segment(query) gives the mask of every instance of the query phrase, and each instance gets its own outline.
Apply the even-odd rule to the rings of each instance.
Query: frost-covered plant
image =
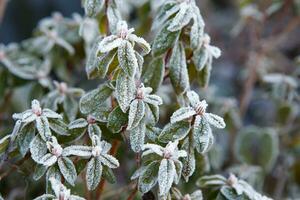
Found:
[[[85,199],[76,195],[72,195],[70,189],[67,189],[61,182],[56,179],[52,177],[48,180],[50,180],[52,189],[54,191],[54,195],[52,194],[45,194],[38,197],[33,200],[42,200],[46,199],[57,200],[83,200]]]
[[[70,18],[65,18],[58,12],[40,21],[33,37],[18,44],[0,45],[0,80],[4,82],[4,87],[0,84],[0,94],[4,96],[0,101],[0,123],[14,112],[21,112],[11,115],[15,122],[14,127],[8,119],[4,127],[13,131],[0,139],[0,181],[16,169],[23,174],[30,189],[33,181],[46,180],[34,186],[37,190],[44,190],[45,183],[47,193],[35,199],[77,200],[82,198],[71,194],[64,184],[86,199],[168,199],[185,200],[224,199],[228,200],[243,199],[257,200],[269,198],[258,193],[262,187],[263,179],[256,179],[260,172],[264,178],[275,165],[278,156],[279,138],[283,137],[289,146],[296,146],[290,137],[297,134],[297,128],[292,125],[299,121],[299,109],[298,81],[296,76],[292,77],[279,72],[269,73],[269,68],[260,67],[260,73],[249,77],[250,83],[246,84],[245,91],[251,90],[252,79],[258,79],[272,87],[276,103],[282,105],[277,111],[287,113],[283,120],[279,119],[276,128],[245,128],[242,122],[248,123],[248,115],[242,120],[244,109],[242,104],[247,104],[250,92],[240,102],[233,97],[223,95],[228,89],[208,85],[213,61],[221,56],[221,50],[210,42],[216,37],[205,32],[205,23],[195,0],[145,0],[141,1],[127,0],[82,0],[85,16],[75,14]],[[286,166],[276,169],[282,178],[286,175],[284,169],[291,169],[290,163],[298,163],[284,154],[280,156]],[[213,134],[213,128],[222,129],[223,134]],[[31,101],[31,109],[26,110],[29,104],[26,99],[40,99]],[[214,173],[230,174],[228,178]],[[3,195],[9,197],[8,192],[0,190]],[[27,198],[32,199],[42,193],[32,195]],[[296,148],[285,153],[297,152]],[[112,183],[108,188],[105,181]],[[253,151],[253,144],[257,145]]]
[[[158,183],[159,187],[159,195],[163,197],[167,196],[171,187],[173,183],[178,184],[181,176],[182,164],[179,158],[187,156],[187,153],[183,150],[178,150],[178,140],[174,142],[170,142],[164,147],[154,144],[145,144],[143,147],[142,159],[149,156],[152,154],[159,157],[158,158],[139,169],[132,177],[132,179],[139,178],[139,188],[143,194],[147,192]]]

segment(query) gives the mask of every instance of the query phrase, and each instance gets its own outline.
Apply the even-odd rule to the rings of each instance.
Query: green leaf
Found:
[[[131,102],[134,98],[135,96],[136,88],[135,84],[134,79],[128,76],[123,72],[121,71],[118,75],[116,82],[116,97],[120,107],[124,113],[125,112],[126,112],[129,107]]]
[[[176,31],[180,30],[185,26],[191,21],[193,15],[192,6],[191,6],[187,4],[182,3],[179,11],[171,21],[170,25],[168,26],[168,30],[173,32]],[[186,6],[181,6],[184,5]]]
[[[85,128],[88,124],[88,123],[85,119],[81,118],[77,119],[76,120],[71,122],[68,126],[68,130],[69,129]]]
[[[191,48],[195,49],[199,47],[200,47],[202,37],[204,33],[204,25],[205,25],[202,17],[198,8],[194,8],[195,15],[193,17],[193,24],[191,28],[190,35],[190,40]]]
[[[169,1],[170,2],[165,2],[159,9],[156,15],[155,14],[155,19],[153,20],[152,29],[154,30],[161,27],[169,18],[179,10],[180,6],[175,2]]]
[[[32,159],[36,162],[39,162],[42,157],[47,153],[47,147],[45,142],[41,137],[40,135],[36,135],[30,144],[30,150]]]
[[[116,51],[112,50],[112,51],[106,53],[100,54],[101,55],[97,57],[97,63],[98,75],[101,77],[99,78],[104,78],[107,73],[107,72],[109,68],[109,67],[114,59],[115,55],[116,55]]]
[[[24,157],[28,150],[30,146],[31,141],[32,141],[35,136],[35,127],[33,123],[23,126],[19,133],[17,137],[18,145],[19,150],[22,156]]]
[[[34,171],[33,175],[33,179],[37,181],[38,180],[45,174],[48,168],[48,167],[45,166],[41,164],[37,164]]]
[[[49,119],[49,124],[51,129],[55,132],[60,135],[65,135],[63,136],[69,135],[68,131],[68,127],[63,120],[59,119]]]
[[[8,147],[10,142],[10,135],[8,135],[6,136],[2,138],[1,137],[0,144],[0,154],[4,153]]]
[[[135,101],[134,99],[130,105],[128,120],[127,130],[130,130],[138,126],[138,125],[143,118],[145,114],[145,104],[142,100],[136,99]]]
[[[76,169],[73,163],[69,158],[65,157],[61,157],[58,159],[58,163],[59,169],[61,173],[67,182],[73,186],[75,185],[75,181],[77,177]]]
[[[110,167],[104,166],[103,167],[102,175],[104,179],[105,178],[108,182],[112,184],[116,183],[116,178],[114,174],[113,173],[112,169],[108,168]]]
[[[124,72],[125,72],[128,77],[134,77],[135,74],[137,69],[138,69],[138,64],[137,59],[135,55],[135,52],[133,48],[131,43],[125,40],[124,40],[121,45],[118,49],[118,58],[120,66]]]
[[[211,72],[212,66],[211,67],[211,62],[208,62],[206,66],[205,64],[205,66],[201,71],[197,73],[198,78],[197,79],[199,83],[200,86],[203,87],[207,87],[210,79]]]
[[[174,45],[174,44],[178,38],[180,33],[180,31],[178,31],[172,32],[167,29],[170,23],[166,23],[165,25],[156,36],[153,43],[152,48],[152,53],[154,57],[155,57],[159,56],[163,54]]]
[[[238,135],[235,144],[235,152],[237,157],[241,162],[253,165],[258,165],[262,167],[267,171],[271,170],[277,158],[279,152],[278,151],[279,147],[278,136],[273,129],[261,129],[254,127],[249,127]]]
[[[158,171],[159,167],[159,162],[157,161],[153,161],[144,169],[142,173],[139,177],[139,189],[143,194],[146,193],[152,189],[150,188],[153,188],[157,182]]]
[[[190,129],[190,123],[186,121],[178,121],[180,122],[171,123],[167,124],[164,128],[159,136],[159,141],[166,143],[167,143],[170,141],[181,140],[189,133]]]
[[[147,103],[146,105],[149,123],[148,121],[147,123],[154,125],[158,122],[159,118],[159,106],[152,104]]]
[[[162,84],[165,71],[165,66],[164,59],[161,57],[156,57],[158,58],[154,58],[149,65],[145,68],[144,68],[142,76],[143,82],[146,85],[144,86],[148,86],[152,88],[155,93],[161,84]]]
[[[87,167],[86,174],[86,178],[88,190],[94,190],[98,185],[100,181],[102,173],[102,167],[100,159],[97,157],[95,158],[90,158],[92,159],[88,162]]]
[[[189,84],[189,77],[187,68],[185,52],[184,47],[182,43],[176,43],[176,44],[173,49],[172,54],[169,61],[170,78],[174,89],[177,94],[181,94],[185,92],[189,89],[190,85]]]
[[[121,131],[123,127],[125,127],[127,123],[127,114],[122,112],[121,108],[118,105],[110,114],[109,113],[107,126],[113,133],[117,133]]]
[[[132,128],[129,132],[130,136],[130,143],[131,147],[134,152],[140,152],[144,144],[145,136],[146,127],[144,121],[141,121],[138,126],[133,129]]]
[[[101,106],[109,97],[112,94],[113,90],[108,85],[104,84],[98,88],[91,91],[82,96],[80,100],[80,110],[83,114],[87,114],[91,113],[97,109],[97,107],[101,107]]]
[[[161,129],[160,128],[149,125],[146,125],[146,132],[145,132],[147,137],[151,140],[155,142],[159,135],[161,131]]]

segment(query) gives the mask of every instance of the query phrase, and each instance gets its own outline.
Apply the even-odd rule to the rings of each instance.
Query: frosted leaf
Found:
[[[159,28],[174,14],[179,11],[180,7],[177,3],[173,1],[169,1],[169,2],[164,3],[164,5],[160,8],[153,21],[152,28],[152,30],[155,30]]]
[[[147,155],[145,153],[145,151],[149,150],[151,154],[152,153],[155,153],[160,156],[164,156],[163,155],[164,148],[156,144],[152,144],[148,143],[144,145],[143,144],[142,150],[144,151],[142,155],[143,156]]]
[[[146,168],[145,166],[140,166],[133,174],[130,179],[130,180],[134,180],[140,177],[144,172]]]
[[[180,31],[178,31],[172,32],[168,30],[168,27],[170,23],[166,23],[164,27],[159,31],[155,38],[153,42],[152,49],[152,53],[154,57],[157,57],[163,54],[174,45],[175,42],[177,41],[180,34]]]
[[[109,98],[113,91],[107,84],[102,84],[104,85],[99,86],[99,88],[92,90],[85,94],[85,95],[81,97],[79,105],[80,111],[84,114],[89,114],[94,112],[99,107]]]
[[[148,54],[151,50],[151,48],[148,42],[142,38],[137,36],[133,34],[130,34],[128,37],[129,40],[136,43],[141,47],[143,51],[142,53],[143,55]]]
[[[55,43],[59,46],[60,46],[66,50],[70,55],[74,55],[75,54],[75,50],[72,45],[67,42],[67,41],[63,39],[58,37],[59,38],[55,38]]]
[[[55,199],[55,196],[51,194],[44,194],[36,198],[33,199],[35,200],[44,200],[51,199]]]
[[[180,9],[178,13],[176,15],[172,20],[169,26],[168,25],[168,30],[172,32],[177,31],[181,29],[189,23],[193,16],[193,14],[192,7],[188,4],[190,3],[185,2],[180,4]]]
[[[74,129],[81,128],[85,128],[88,124],[86,120],[82,118],[78,118],[80,119],[76,119],[76,120],[71,122],[68,126],[68,129]]]
[[[49,168],[41,164],[37,164],[34,171],[33,175],[33,179],[36,181],[40,179],[46,172],[48,169]]]
[[[190,35],[190,39],[191,47],[194,49],[201,46],[201,39],[204,33],[204,24],[205,26],[203,19],[201,15],[198,7],[197,6],[193,6],[193,12],[194,10],[193,19],[193,24],[191,28]]]
[[[128,121],[127,130],[130,130],[138,126],[140,122],[143,118],[145,114],[145,105],[143,101],[137,99],[133,101],[132,102],[130,105],[129,113],[128,117]]]
[[[151,104],[145,104],[147,105],[146,108],[147,106],[146,117],[147,115],[146,124],[147,124],[150,123],[148,124],[154,125],[158,122],[159,118],[159,107],[155,105]]]
[[[221,55],[221,50],[217,47],[209,45],[208,48],[208,50],[214,58],[219,58]]]
[[[74,145],[73,146],[69,146],[63,149],[63,151],[62,155],[65,156],[76,156],[85,157],[89,157],[93,154],[91,154],[92,150],[92,148],[88,146],[84,146]]]
[[[145,139],[145,135],[146,127],[144,122],[142,120],[137,126],[129,131],[130,137],[130,143],[131,147],[134,152],[138,152],[141,151],[144,144]]]
[[[36,127],[40,135],[43,139],[44,140],[46,141],[51,135],[51,133],[49,123],[46,117],[42,116],[36,118]]]
[[[187,94],[188,99],[192,107],[196,107],[199,102],[200,102],[199,97],[197,93],[193,91],[188,91]]]
[[[22,116],[22,120],[20,120],[24,123],[29,123],[35,121],[37,117],[38,116],[31,111],[25,111]]]
[[[135,52],[133,48],[131,43],[125,40],[121,43],[121,44],[118,49],[118,59],[120,66],[125,73],[130,77],[134,77],[135,74],[137,69],[138,69],[138,64],[137,59],[135,55]]]
[[[68,95],[66,95],[63,102],[63,106],[64,112],[70,121],[74,120],[76,117],[78,110],[78,103],[76,99]]]
[[[65,157],[62,157],[58,158],[58,163],[59,169],[66,181],[73,186],[75,185],[75,181],[77,177],[77,175],[75,167],[73,163],[69,158]]]
[[[108,36],[102,39],[100,43],[99,44],[98,49],[101,53],[105,53],[110,51],[120,46],[121,46],[121,45],[123,41],[123,39],[118,37],[115,35],[112,35]]]
[[[263,76],[263,81],[267,83],[276,84],[286,84],[293,88],[297,88],[298,84],[295,78],[293,78],[293,77],[278,73],[271,73]]]
[[[151,86],[149,87],[153,88],[154,92],[157,91],[157,90],[162,83],[163,82],[163,78],[165,71],[164,65],[165,67],[164,59],[161,57],[157,57],[159,58],[154,58],[149,65],[145,68],[144,67],[142,75],[143,83],[147,86]]]
[[[89,17],[96,17],[100,12],[104,5],[104,0],[84,0],[84,4],[83,5],[85,12],[85,14]]]
[[[86,174],[86,178],[88,190],[94,190],[98,185],[100,181],[102,173],[102,166],[99,158],[93,158],[88,162],[87,167]]]
[[[127,116],[127,114],[123,112],[119,106],[118,106],[109,114],[108,119],[107,127],[114,133],[120,132],[123,127],[125,127],[128,121]]]
[[[160,97],[156,95],[146,95],[144,99],[143,100],[144,102],[154,105],[158,106],[159,105],[163,104],[163,102],[161,98],[162,97]]]
[[[119,10],[116,6],[114,1],[108,1],[107,11],[106,12],[109,24],[109,29],[112,33],[116,34],[117,27],[117,23],[121,20],[122,20],[122,18],[121,14]]]
[[[89,124],[88,127],[88,133],[90,138],[91,138],[95,135],[101,137],[102,132],[100,128],[97,124]]]
[[[204,68],[208,61],[208,51],[204,48],[199,48],[195,50],[193,55],[192,59],[196,67],[197,72],[198,71],[200,71]]]
[[[131,102],[135,97],[135,91],[136,91],[134,79],[130,77],[127,76],[124,72],[120,72],[117,78],[116,83],[116,97],[120,107],[123,112],[125,113],[129,107],[129,106]]]
[[[209,123],[202,117],[198,115],[197,115],[194,123],[193,132],[193,136],[196,148],[199,153],[204,153],[208,151],[210,146],[210,138],[212,134],[212,132]]]
[[[184,47],[182,43],[176,43],[175,47],[173,49],[172,54],[169,61],[170,78],[174,89],[177,94],[181,94],[188,90],[190,88],[188,71],[187,68],[185,51]]]
[[[226,127],[226,125],[223,118],[217,115],[210,113],[205,113],[204,116],[208,122],[210,124],[216,127],[217,128],[222,129]]]
[[[51,166],[56,163],[57,159],[58,158],[54,155],[50,153],[48,153],[42,157],[39,161],[39,163],[44,165],[45,166],[49,166],[47,167]]]
[[[182,174],[186,182],[188,182],[190,175],[191,177],[194,172],[196,167],[195,155],[191,137],[190,139],[188,136],[184,141],[182,146],[183,147],[181,148],[187,152],[187,156],[183,158],[182,164],[183,162],[183,167]]]
[[[158,175],[159,193],[161,195],[167,195],[171,187],[174,180],[175,174],[176,174],[175,165],[173,161],[168,159],[163,159],[160,164],[159,169]]]
[[[203,176],[197,180],[196,184],[198,185],[196,186],[203,187],[214,186],[218,186],[226,184],[227,182],[226,178],[220,175],[211,175],[209,176]]]
[[[49,121],[49,125],[51,129],[52,130],[57,133],[57,134],[66,136],[71,135],[68,132],[68,128],[66,124],[65,124],[63,120],[59,119],[54,119],[56,120],[50,119]]]
[[[110,168],[115,168],[119,167],[119,163],[117,159],[110,155],[106,154],[101,154],[100,157],[101,163],[102,163]]]
[[[35,137],[30,144],[30,150],[32,159],[36,162],[39,163],[39,161],[47,152],[47,147],[45,142],[44,142],[40,136],[41,135],[39,135],[35,136]]]
[[[157,182],[157,178],[159,166],[159,162],[157,161],[153,161],[142,171],[140,176],[139,177],[139,182],[138,180],[139,185],[139,189],[143,194],[148,192],[149,191],[154,187]]]
[[[176,173],[174,175],[174,183],[177,184],[179,183],[181,176],[183,165],[180,161],[174,161]],[[184,152],[186,153],[185,150]],[[186,154],[185,155],[186,157]]]
[[[190,123],[185,121],[181,121],[174,123],[170,123],[165,126],[158,138],[160,142],[168,143],[169,141],[180,140],[182,139],[189,133],[190,129]]]
[[[196,113],[196,111],[191,107],[183,107],[179,109],[173,113],[170,119],[170,122],[173,123],[187,119],[195,115]]]
[[[27,125],[22,127],[22,128],[19,132],[17,137],[18,147],[21,154],[24,157],[28,150],[30,146],[31,141],[32,141],[35,136],[35,128],[33,124],[27,124]]]
[[[99,145],[101,146],[102,150],[101,152],[104,153],[108,153],[108,152],[111,148],[112,147],[111,144],[105,141],[101,141]]]
[[[190,195],[191,200],[203,200],[203,195],[201,190],[197,190]]]
[[[70,198],[70,200],[85,200],[85,198],[80,197],[76,195],[71,195]]]
[[[62,116],[59,114],[47,108],[44,108],[42,112],[43,115],[48,118],[61,119],[62,119]]]

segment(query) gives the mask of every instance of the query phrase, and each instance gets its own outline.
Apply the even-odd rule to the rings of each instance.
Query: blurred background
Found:
[[[224,133],[217,135],[217,142],[213,149],[208,156],[199,158],[198,171],[193,180],[200,174],[208,171],[218,173],[225,171],[233,171],[241,177],[249,181],[258,191],[262,191],[275,199],[300,199],[300,116],[299,111],[300,45],[300,0],[196,0],[199,6],[206,25],[205,31],[209,33],[212,45],[218,46],[222,51],[222,56],[213,63],[212,77],[208,88],[198,88],[197,83],[193,85],[200,94],[208,100],[217,113],[222,113],[226,120],[228,127]],[[50,16],[54,11],[59,12],[65,17],[71,17],[73,13],[83,14],[80,0],[9,0],[6,4],[4,0],[0,0],[0,10],[5,13],[1,16],[0,33],[0,43],[8,44],[12,42],[19,42],[32,36],[32,33],[40,19]],[[131,3],[131,10],[127,15],[128,19],[139,35],[147,33],[147,40],[151,41],[153,37],[148,29],[152,19],[144,15],[149,14],[150,7],[148,1],[127,0]],[[14,123],[9,114],[22,111],[29,103],[32,95],[23,96],[24,106],[16,105],[20,100],[15,101],[10,110],[0,117],[0,137],[8,133]],[[34,184],[27,180],[17,188],[9,199],[18,199],[28,184]],[[172,104],[172,94],[166,90],[157,91],[164,98],[165,102]],[[0,178],[0,192],[8,196],[8,192],[1,188],[8,188],[12,181],[7,179],[3,182]],[[124,169],[118,169],[118,177],[125,185],[128,178],[124,174],[132,174]],[[167,107],[161,111],[170,114],[162,116],[162,123],[166,123],[174,108]],[[5,92],[2,92],[0,111],[9,104],[5,100]],[[83,84],[85,88],[92,88],[85,84],[87,78],[83,77],[81,81],[73,81],[77,86]],[[210,166],[203,166],[204,160],[210,160]],[[26,195],[38,193],[41,191],[27,191]],[[84,66],[81,62],[81,69],[77,74],[83,71]],[[187,185],[185,190],[189,191],[191,187]],[[139,21],[135,19],[144,19]]]

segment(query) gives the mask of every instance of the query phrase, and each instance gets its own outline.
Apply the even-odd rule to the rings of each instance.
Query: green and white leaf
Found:
[[[179,122],[171,123],[167,124],[162,131],[158,138],[161,142],[167,143],[170,141],[181,140],[186,137],[190,130],[190,123],[185,121],[177,121]]]
[[[97,157],[93,158],[91,158],[87,165],[86,175],[86,179],[88,190],[94,190],[98,185],[100,181],[102,173],[102,167],[100,159]]]
[[[138,126],[138,125],[143,118],[145,114],[145,103],[141,100],[135,99],[135,101],[134,99],[130,105],[129,111],[128,120],[127,130],[130,130]]]

